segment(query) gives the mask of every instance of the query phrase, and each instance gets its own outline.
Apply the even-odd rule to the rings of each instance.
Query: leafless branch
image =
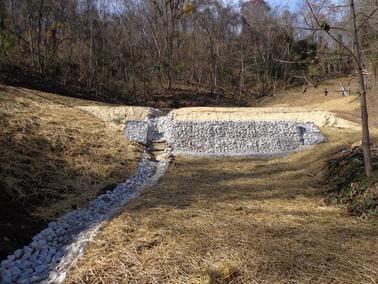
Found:
[[[357,29],[358,30],[360,30],[369,20],[378,10],[378,8],[375,8],[365,19],[359,26]]]
[[[345,49],[351,54],[355,61],[356,62],[359,64],[359,60],[358,59],[352,50],[338,39],[328,30],[323,29],[333,40]],[[310,0],[306,0],[306,2],[310,10],[310,11],[314,18],[318,26],[321,27],[321,24],[309,1]]]
[[[298,61],[291,61],[285,60],[274,58],[273,59],[273,60],[281,63],[290,64],[308,64],[308,62]]]

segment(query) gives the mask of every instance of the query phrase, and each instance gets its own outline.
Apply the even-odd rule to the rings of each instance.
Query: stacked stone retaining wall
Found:
[[[175,111],[173,111],[166,116],[153,119],[147,122],[135,121],[126,121],[126,134],[129,139],[147,144],[153,141],[166,141],[172,150],[173,154],[208,155],[269,155],[290,153],[297,150],[326,141],[326,138],[321,132],[318,126],[312,122],[302,122],[286,120],[262,120],[261,117],[255,121],[252,116],[249,120],[244,119],[242,120],[235,119],[231,120],[183,120],[175,119]]]

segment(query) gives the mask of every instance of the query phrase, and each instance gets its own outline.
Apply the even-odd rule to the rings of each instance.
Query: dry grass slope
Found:
[[[106,225],[77,267],[73,268],[67,283],[378,283],[378,224],[376,219],[361,219],[349,216],[344,208],[333,204],[329,205],[324,198],[328,187],[324,183],[324,170],[330,157],[360,139],[360,133],[324,128],[330,142],[317,146],[310,150],[287,157],[268,160],[255,160],[251,158],[215,159],[194,159],[186,157],[177,157],[169,171],[158,186],[151,188],[138,199],[130,203],[121,214]],[[311,89],[304,95],[298,90],[261,101],[258,106],[316,107],[331,111],[344,118],[359,123],[358,96],[341,97],[339,93],[330,93],[326,98],[322,92],[324,88],[337,89],[343,79],[326,82],[317,89]],[[373,137],[377,138],[377,83],[370,90],[369,104]]]
[[[357,94],[358,84],[356,77],[343,77],[338,79],[330,80],[321,83],[318,88],[308,88],[305,94],[302,91],[302,87],[288,90],[274,97],[269,97],[262,99],[259,103],[260,106],[276,107],[280,106],[320,108],[335,113],[339,117],[355,122],[360,123],[360,113],[359,98]],[[367,85],[368,105],[370,121],[370,125],[373,127],[378,128],[378,82],[374,82],[374,78],[370,78]],[[340,93],[334,91],[339,91],[342,84],[350,81],[352,95],[347,97],[342,97]],[[328,89],[328,95],[325,96],[324,89]]]
[[[111,189],[117,184],[125,180],[136,169],[140,155],[140,150],[138,146],[127,143],[122,134],[106,128],[104,122],[85,112],[75,107],[85,105],[99,105],[91,102],[23,89],[2,86],[0,90],[0,231],[0,258],[4,257],[14,249],[29,241],[30,237],[41,229],[47,221],[53,219],[74,208],[83,206],[104,190]]]
[[[362,220],[349,217],[345,211],[336,206],[326,206],[323,201],[325,187],[321,186],[325,160],[340,148],[350,144],[358,137],[357,133],[346,132],[324,129],[330,140],[328,144],[318,145],[311,150],[287,157],[268,160],[254,160],[250,158],[208,159],[177,158],[160,184],[150,189],[138,199],[130,203],[121,214],[109,223],[102,231],[77,267],[72,270],[68,283],[314,283],[376,283],[378,279],[378,225],[376,220]]]

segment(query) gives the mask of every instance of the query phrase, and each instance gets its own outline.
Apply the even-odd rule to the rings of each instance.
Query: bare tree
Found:
[[[354,49],[354,55],[355,63],[357,68],[357,72],[359,80],[360,92],[359,91],[360,99],[361,112],[362,128],[362,144],[364,160],[365,168],[365,172],[368,177],[372,175],[373,168],[372,165],[372,160],[371,156],[369,126],[367,105],[366,92],[366,86],[363,73],[363,66],[361,54],[360,50],[360,46],[358,34],[356,14],[354,0],[350,0],[350,6],[352,21]]]
[[[333,27],[328,24],[325,20],[321,21],[318,17],[313,8],[309,0],[305,0],[317,24],[317,26],[327,33],[331,38],[348,52],[350,53],[354,60],[357,71],[359,82],[359,91],[361,112],[362,130],[362,145],[364,161],[365,171],[366,176],[371,176],[373,171],[371,153],[368,114],[366,92],[366,88],[365,79],[363,73],[363,64],[361,55],[356,13],[354,0],[349,0],[349,4],[351,19],[352,27],[353,49],[350,48],[331,33]],[[373,12],[371,16],[374,14]]]
[[[174,92],[177,88],[217,94],[217,98],[223,93],[234,94],[237,99],[245,96],[268,95],[294,85],[344,74],[351,70],[351,57],[321,36],[319,32],[323,30],[311,16],[311,12],[304,14],[302,21],[288,10],[272,8],[264,0],[239,2],[232,0],[224,1],[202,0],[52,0],[0,0],[0,62],[15,66],[20,66],[31,73],[51,77],[68,85],[73,84],[89,89],[95,93],[140,103],[150,92],[165,92],[167,88]],[[373,44],[365,44],[375,38],[378,42],[378,31],[373,24],[364,29],[358,27],[363,52],[374,48]],[[321,13],[333,18],[331,25],[336,27],[337,17],[321,5],[329,5],[331,0],[311,0],[319,5],[313,8],[315,13]],[[345,29],[333,29],[333,33],[338,41],[347,44],[350,37],[344,35]],[[365,18],[369,18],[370,10],[366,7]],[[377,57],[369,51],[370,61]]]

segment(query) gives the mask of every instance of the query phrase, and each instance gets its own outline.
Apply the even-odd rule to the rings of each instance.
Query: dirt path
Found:
[[[375,220],[363,220],[347,216],[344,210],[337,206],[324,206],[321,168],[324,160],[341,147],[355,141],[356,134],[327,131],[330,142],[288,157],[269,160],[254,160],[250,158],[210,159],[177,158],[160,184],[152,188],[126,207],[125,211],[107,225],[70,276],[69,283],[289,283],[305,283],[309,282],[326,283],[376,283],[378,279],[378,226]]]

